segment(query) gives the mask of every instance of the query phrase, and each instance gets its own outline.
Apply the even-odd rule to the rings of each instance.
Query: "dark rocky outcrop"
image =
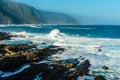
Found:
[[[0,59],[1,57],[0,64],[0,70],[7,72],[15,71],[15,70],[19,69],[22,65],[27,64],[35,63],[44,59],[45,59],[54,54],[58,54],[58,52],[63,52],[64,50],[64,48],[61,48],[57,46],[50,46],[46,48],[42,49],[38,49],[33,45],[21,44],[11,45],[13,44],[9,45],[5,45],[4,44],[0,45],[0,48],[1,46],[0,51],[3,53],[0,53]],[[32,49],[33,48],[35,49]]]
[[[80,75],[78,74],[87,75],[86,73],[88,73],[88,69],[90,66],[90,64],[88,60],[85,60],[81,63],[79,59],[66,59],[68,60],[64,60],[49,62],[39,64],[35,64],[31,65],[32,66],[28,68],[23,71],[22,72],[9,77],[6,77],[5,80],[19,80],[17,79],[24,80],[32,80],[36,77],[40,77],[41,79],[42,80],[61,80],[59,79],[64,80],[76,80],[76,78]],[[85,69],[84,67],[84,71],[82,67],[83,67],[83,66],[87,68]],[[82,65],[79,65],[80,64]]]
[[[0,58],[6,57],[9,56],[15,55],[15,53],[18,53],[22,51],[26,51],[30,49],[37,48],[33,45],[23,44],[7,44],[9,45],[4,44],[0,44]]]
[[[0,24],[76,24],[78,23],[75,19],[68,15],[60,13],[52,12],[45,12],[47,11],[38,10],[30,6],[20,3],[13,2],[9,0],[0,0]]]

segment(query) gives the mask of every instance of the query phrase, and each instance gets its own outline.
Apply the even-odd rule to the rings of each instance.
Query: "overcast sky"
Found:
[[[31,5],[32,6],[38,9],[45,10],[45,11],[49,11],[60,12],[69,14],[75,16],[80,21],[85,24],[120,24],[120,0],[13,0],[19,2],[20,2]]]

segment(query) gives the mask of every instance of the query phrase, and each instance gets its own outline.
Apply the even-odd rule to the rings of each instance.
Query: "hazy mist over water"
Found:
[[[96,0],[19,0],[21,1],[17,0],[12,0],[15,1],[23,3],[28,4],[38,9],[48,11],[60,12],[70,14],[72,16],[73,16],[78,19],[80,23],[81,21],[81,24],[90,24],[111,25],[118,25],[120,24],[119,20],[120,22],[120,8],[119,10],[120,5],[120,1],[118,0],[98,0],[100,1]]]

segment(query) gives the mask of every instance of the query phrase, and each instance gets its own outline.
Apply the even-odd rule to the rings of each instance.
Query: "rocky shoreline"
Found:
[[[62,54],[65,50],[65,49],[59,46],[49,46],[43,49],[39,49],[33,44],[0,44],[0,72],[1,70],[0,77],[1,75],[0,80],[107,80],[103,77],[105,76],[92,74],[90,72],[90,65],[91,67],[90,61],[82,56],[77,57],[79,58],[74,58],[63,60],[52,60],[50,59],[51,55],[58,54]],[[25,65],[31,65],[20,72],[9,76],[3,77],[5,72],[14,72],[20,69],[20,68]],[[6,33],[0,32],[0,39],[1,41],[6,40],[11,40],[9,39],[13,36],[8,34],[10,33]],[[104,66],[103,68],[105,69],[109,69],[108,68]]]

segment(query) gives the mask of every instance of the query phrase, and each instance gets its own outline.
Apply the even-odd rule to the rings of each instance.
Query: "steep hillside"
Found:
[[[41,24],[39,23],[46,24],[76,24],[78,23],[75,19],[70,16],[66,14],[59,13],[53,12],[48,12],[40,10],[38,10],[33,7],[29,6],[25,4],[13,2],[8,0],[0,0],[0,24]]]

